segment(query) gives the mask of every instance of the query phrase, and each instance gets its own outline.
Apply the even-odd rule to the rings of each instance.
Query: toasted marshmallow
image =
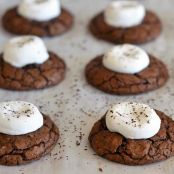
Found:
[[[120,27],[125,28],[137,26],[137,25],[141,24],[145,16],[146,12],[145,7],[137,1],[120,0],[116,1],[110,2],[106,9],[105,8],[104,16],[106,23],[107,23],[112,26],[116,27]]]
[[[3,57],[4,61],[5,61],[15,67],[20,68],[30,64],[41,64],[45,62],[49,57],[49,55],[45,46],[43,42],[39,37],[33,36],[19,36],[21,37],[16,37],[8,41],[6,45],[5,45]]]
[[[124,103],[116,104],[114,105],[109,108],[107,113],[106,116],[106,124],[109,131],[119,133],[125,137],[131,139],[147,139],[152,137],[157,134],[160,129],[161,124],[161,120],[155,111],[145,104],[129,102],[122,102]]]
[[[47,21],[59,16],[61,12],[60,0],[22,0],[19,5],[17,10],[20,15],[26,18],[31,20],[42,21]]]
[[[36,131],[37,130],[43,126],[43,117],[42,115],[37,108],[37,107],[30,103],[21,101],[12,101],[8,102],[4,102],[0,103],[0,133],[2,133],[10,135],[21,135]]]
[[[128,44],[122,44],[124,45],[119,45],[114,47],[104,55],[103,60],[103,64],[107,69],[120,73],[134,74],[139,72],[149,66],[150,62],[150,60],[148,54],[142,49],[136,46]]]

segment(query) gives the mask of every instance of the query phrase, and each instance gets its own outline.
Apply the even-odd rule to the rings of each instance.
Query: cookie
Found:
[[[11,33],[21,35],[34,35],[42,37],[45,36],[54,36],[59,35],[65,32],[71,28],[73,24],[73,16],[67,10],[63,9],[59,17],[53,19],[49,21],[41,22],[36,21],[27,19],[21,16],[17,13],[17,9],[16,7],[11,9],[6,12],[2,19],[3,26],[5,29],[6,30]]]
[[[127,165],[141,165],[148,164],[160,161],[165,160],[174,155],[174,121],[163,113],[159,111],[156,111],[159,116],[161,119],[161,127],[158,133],[154,136],[152,138],[146,139],[137,140],[127,139],[120,134],[111,132],[107,129],[104,116],[102,119],[95,123],[93,127],[89,136],[89,140],[92,148],[98,155],[111,161]]]
[[[59,137],[59,131],[55,124],[54,124],[48,116],[44,116],[44,124],[41,128],[34,132],[28,134],[16,136],[13,136],[0,133],[0,164],[3,165],[19,165],[28,163],[39,159],[47,154],[52,150],[56,143]]]
[[[85,72],[88,83],[102,91],[106,92],[106,93],[122,95],[136,94],[145,92],[156,89],[164,85],[167,81],[169,76],[168,77],[168,72],[166,67],[165,64],[151,55],[150,56],[150,63],[148,67],[142,71],[136,74],[127,74],[114,72],[104,67],[102,61],[103,55],[97,57],[90,62],[89,63],[86,67],[86,68]]]
[[[49,58],[49,59],[42,64],[32,64],[21,68],[17,68],[7,63],[3,60],[3,55],[0,56],[0,88],[8,89],[13,90],[18,90],[22,91],[23,90],[27,90],[40,89],[52,86],[58,84],[64,79],[66,66],[62,59],[61,60],[58,56],[51,52],[49,52],[50,57]]]
[[[99,14],[91,20],[89,27],[93,35],[99,39],[105,40],[110,42],[118,44],[125,43],[139,44],[148,42],[152,40],[153,40],[159,36],[162,30],[162,26],[160,21],[158,17],[154,13],[150,11],[146,11],[146,15],[142,23],[139,25],[129,28],[123,28],[119,27],[119,28],[111,26],[106,23],[104,19],[104,13],[101,13]]]

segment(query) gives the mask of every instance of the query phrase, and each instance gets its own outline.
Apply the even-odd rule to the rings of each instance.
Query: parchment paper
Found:
[[[74,14],[75,18],[75,23],[73,29],[69,32],[59,37],[44,39],[48,48],[61,56],[66,62],[68,69],[65,80],[58,86],[44,90],[28,92],[16,92],[4,90],[0,90],[0,101],[13,100],[25,100],[33,103],[40,107],[41,111],[51,116],[51,117],[59,127],[61,134],[61,138],[52,153],[38,161],[27,165],[16,167],[8,167],[0,166],[0,174],[70,174],[87,174],[91,173],[116,174],[157,174],[174,174],[174,157],[162,162],[150,165],[137,167],[131,167],[113,163],[94,155],[95,154],[88,144],[88,135],[94,122],[98,120],[105,112],[109,104],[124,101],[132,101],[143,102],[172,116],[174,115],[174,28],[174,0],[150,0],[142,1],[147,8],[151,9],[157,13],[161,19],[163,24],[163,34],[155,41],[141,46],[146,49],[149,53],[153,54],[161,59],[167,64],[170,74],[170,80],[163,88],[142,95],[128,96],[112,96],[99,91],[87,84],[84,75],[84,69],[86,64],[97,55],[101,54],[109,49],[113,45],[96,39],[88,32],[87,26],[90,19],[97,13],[103,9],[109,0],[63,0],[62,4]],[[0,16],[9,8],[17,4],[18,0],[0,0]],[[0,25],[0,51],[2,51],[4,42],[13,36],[2,29]]]

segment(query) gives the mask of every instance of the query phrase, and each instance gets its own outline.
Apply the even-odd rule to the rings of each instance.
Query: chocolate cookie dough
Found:
[[[53,53],[49,52],[50,57],[47,61],[42,64],[34,64],[26,66],[22,68],[17,68],[7,63],[3,60],[3,55],[0,56],[0,88],[3,88],[13,90],[25,90],[40,89],[48,87],[55,85],[59,83],[64,79],[66,66],[62,59],[61,59],[56,55]]]
[[[63,9],[62,10],[61,14],[58,17],[48,21],[43,22],[33,21],[35,20],[30,20],[21,16],[17,13],[17,8],[13,8],[13,9],[8,10],[5,14],[2,19],[3,27],[8,31],[11,33],[17,34],[20,35],[34,35],[42,37],[43,36],[52,36],[59,35],[65,32],[71,28],[73,24],[73,17],[67,10]]]
[[[28,163],[39,159],[47,154],[52,150],[56,143],[59,137],[59,131],[55,124],[54,124],[48,116],[44,116],[44,125],[38,130],[34,132],[25,135],[15,136],[8,135],[0,133],[0,164],[3,165],[19,165]]]
[[[102,61],[103,56],[100,56],[92,60],[87,66],[85,72],[88,83],[97,88],[107,93],[122,95],[135,94],[141,93],[156,89],[164,85],[168,79],[168,72],[166,67],[163,62],[150,55],[150,64],[147,68],[140,72],[136,74],[130,74],[118,73],[110,70],[104,67]]]
[[[163,113],[159,111],[156,111],[159,116],[161,119],[161,127],[159,131],[156,135],[151,138],[147,139],[135,140],[127,139],[118,133],[113,133],[108,130],[105,123],[105,117],[102,118],[102,119],[95,123],[89,136],[89,139],[91,146],[98,155],[109,160],[119,163],[129,165],[142,165],[156,162],[164,160],[174,155],[174,121]]]
[[[140,25],[133,27],[129,28],[125,28],[115,27],[109,25],[105,22],[104,15],[103,13],[98,14],[96,17],[94,17],[90,23],[89,27],[94,36],[100,39],[101,39],[118,44],[124,43],[128,43],[137,44],[148,42],[156,38],[160,35],[162,28],[162,27],[161,23],[159,19],[154,13],[150,11],[146,11],[146,15],[143,21]]]

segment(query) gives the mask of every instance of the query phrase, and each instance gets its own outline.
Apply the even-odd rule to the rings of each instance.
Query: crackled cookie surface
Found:
[[[164,85],[168,79],[168,72],[166,67],[164,63],[152,56],[149,56],[150,60],[150,63],[148,67],[138,73],[132,74],[128,74],[115,72],[108,69],[104,66],[102,62],[103,58],[103,55],[97,57],[90,62],[89,63],[86,68],[85,72],[88,83],[101,90],[108,93],[115,94],[123,95],[132,94],[136,94],[145,92],[156,89]]]
[[[141,24],[129,28],[117,27],[107,24],[104,18],[104,13],[101,13],[92,19],[89,26],[90,30],[95,37],[111,42],[118,44],[123,43],[129,43],[138,44],[147,42],[152,40],[158,37],[161,32],[162,28],[162,27],[161,23],[159,19],[154,13],[150,11],[146,11],[146,14]]]
[[[18,8],[14,8],[9,10],[5,13],[5,14],[2,19],[3,25],[4,28],[11,33],[17,34],[20,35],[36,35],[41,37],[44,36],[52,36],[59,35],[65,32],[71,28],[73,24],[73,16],[67,10],[63,9],[62,10],[60,15],[59,16],[47,21],[40,21],[30,20],[18,14],[17,9]]]
[[[59,83],[64,79],[65,73],[65,68],[66,70],[65,64],[62,59],[61,60],[58,56],[51,52],[49,52],[49,59],[47,60],[42,64],[33,64],[22,67],[23,68],[18,68],[11,65],[3,60],[3,56],[1,53],[0,60],[0,87],[2,88],[14,90],[25,90],[40,89],[55,85]]]
[[[39,159],[43,156],[49,153],[55,145],[59,137],[59,133],[58,129],[48,116],[44,116],[44,124],[41,128],[34,132],[23,135],[19,135],[13,136],[15,135],[9,135],[0,133],[0,164],[3,165],[19,165],[31,162]]]
[[[98,155],[111,161],[128,165],[142,165],[156,162],[164,160],[174,155],[174,121],[163,113],[159,111],[156,111],[161,120],[161,126],[159,132],[154,136],[150,138],[146,139],[137,139],[139,140],[128,139],[124,137],[120,134],[119,133],[111,132],[107,129],[106,122],[104,116],[102,119],[95,123],[93,127],[89,136],[89,139],[91,146]]]

